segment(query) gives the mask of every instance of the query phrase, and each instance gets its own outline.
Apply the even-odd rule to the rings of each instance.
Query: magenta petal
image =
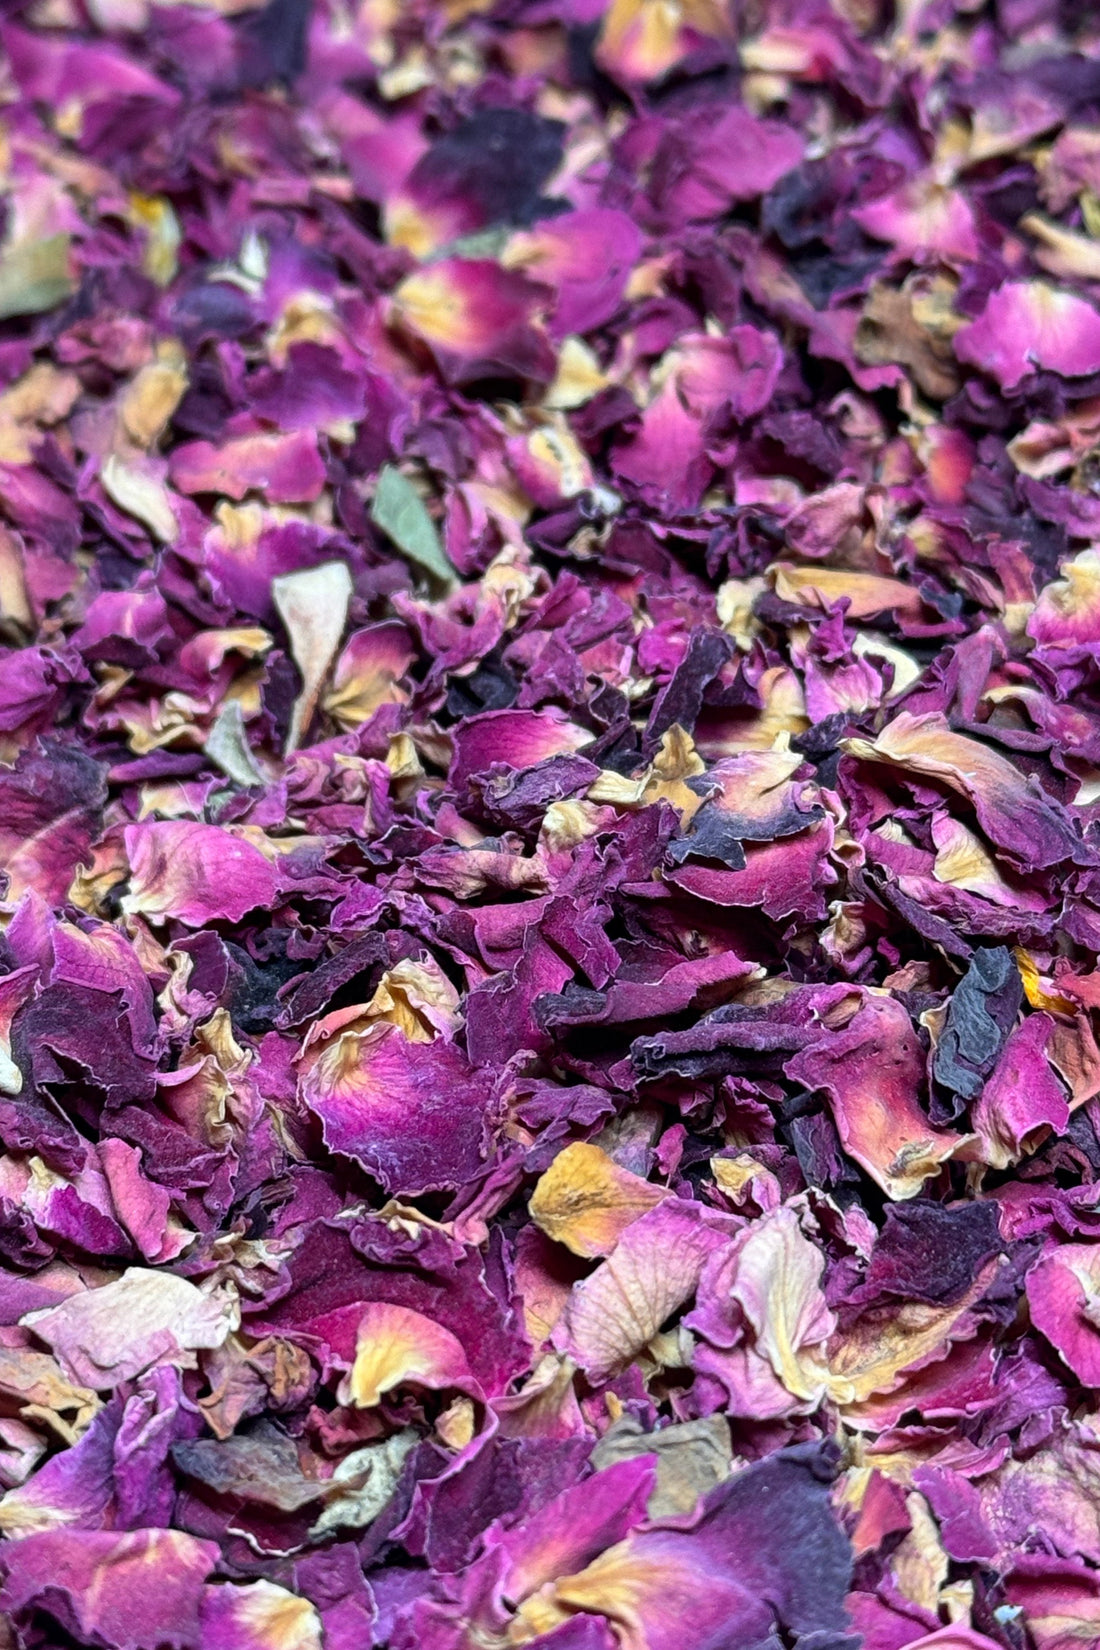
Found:
[[[362,1030],[337,1031],[331,1043],[308,1055],[300,1082],[303,1102],[320,1117],[328,1147],[357,1160],[388,1188],[408,1192],[454,1187],[474,1173],[481,1162],[487,1111],[485,1085],[454,1044],[442,1038],[430,1043],[409,1042],[396,1026],[378,1022]]]
[[[926,177],[918,177],[898,191],[855,209],[851,217],[870,235],[893,244],[899,256],[919,261],[935,258],[969,261],[978,257],[979,245],[972,208],[960,190],[945,187]]]
[[[218,447],[201,440],[176,449],[170,467],[173,482],[182,492],[222,494],[241,501],[250,491],[259,490],[275,503],[311,502],[319,496],[325,480],[325,470],[317,448],[316,435],[312,430],[297,430],[283,435],[260,434],[236,437]]]
[[[203,1645],[211,1650],[279,1650],[289,1639],[298,1650],[321,1650],[323,1641],[321,1619],[310,1600],[297,1597],[279,1585],[263,1579],[241,1585],[210,1585],[205,1590],[202,1606]]]
[[[164,821],[128,827],[125,834],[131,872],[127,909],[144,914],[155,922],[174,916],[195,929],[214,919],[237,920],[254,907],[269,907],[274,899],[276,880],[273,867],[251,843],[218,828],[182,821]]]
[[[165,1528],[102,1532],[75,1529],[49,1531],[29,1536],[5,1553],[6,1580],[0,1597],[7,1609],[22,1609],[33,1602],[75,1634],[95,1636],[120,1650],[145,1650],[157,1643],[171,1644],[177,1650],[198,1650],[202,1642],[200,1614],[205,1582],[217,1560],[217,1546]]]
[[[701,422],[683,404],[674,386],[670,382],[644,412],[638,433],[615,451],[612,461],[616,475],[632,485],[643,500],[674,515],[697,508],[714,468],[705,455]]]
[[[1100,1284],[1100,1252],[1085,1244],[1064,1244],[1049,1251],[1029,1272],[1026,1285],[1032,1319],[1036,1326],[1058,1351],[1083,1384],[1092,1387],[1100,1386],[1100,1327],[1095,1320],[1097,1295]]]
[[[1070,377],[1083,377],[1100,370],[1100,314],[1087,300],[1039,281],[1010,282],[992,294],[979,317],[957,333],[954,342],[958,360],[980,367],[1007,389],[1013,389],[1029,373],[1039,368]]]
[[[607,322],[618,310],[631,272],[641,253],[644,237],[627,213],[609,208],[595,207],[562,214],[514,237],[507,258],[558,293],[554,307],[553,330],[555,338],[587,332]]]

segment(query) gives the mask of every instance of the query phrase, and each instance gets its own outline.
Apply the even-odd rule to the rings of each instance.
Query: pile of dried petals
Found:
[[[1088,0],[4,0],[0,58],[0,1644],[57,1650],[1072,1650],[1100,1643],[1100,620],[1100,24]]]

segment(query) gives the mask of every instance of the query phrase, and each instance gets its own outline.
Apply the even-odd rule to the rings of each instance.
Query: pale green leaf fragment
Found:
[[[449,586],[456,582],[456,572],[445,553],[436,528],[423,501],[410,481],[394,466],[385,466],[379,476],[371,509],[371,520],[384,531],[403,555]]]
[[[309,1531],[310,1538],[316,1540],[339,1529],[366,1528],[382,1512],[393,1496],[406,1458],[421,1440],[415,1429],[410,1427],[389,1436],[384,1442],[370,1444],[345,1456],[337,1465],[330,1479],[325,1482],[326,1506]]]
[[[238,700],[232,699],[225,702],[214,721],[204,745],[204,751],[235,783],[246,788],[264,783],[264,777],[257,764],[248,742],[241,705]]]
[[[511,226],[493,226],[458,238],[440,247],[423,260],[428,264],[455,257],[471,259],[497,259],[504,250],[513,233]]]
[[[39,241],[23,241],[0,250],[0,320],[47,311],[71,296],[77,285],[70,264],[70,235],[58,234]]]

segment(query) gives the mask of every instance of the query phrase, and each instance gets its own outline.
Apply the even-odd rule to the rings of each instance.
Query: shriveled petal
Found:
[[[529,1204],[532,1219],[550,1237],[566,1245],[576,1254],[590,1258],[611,1253],[626,1228],[669,1195],[667,1191],[620,1167],[597,1146],[577,1141],[564,1149],[538,1181]]]
[[[472,1380],[464,1350],[454,1335],[419,1312],[395,1304],[375,1303],[367,1307],[357,1329],[354,1364],[340,1385],[340,1400],[366,1409],[377,1405],[384,1394],[406,1384],[431,1388],[462,1386]]]
[[[1027,374],[1040,368],[1069,377],[1083,377],[1100,370],[1100,313],[1087,300],[1038,280],[1006,283],[991,295],[979,317],[956,334],[954,344],[958,359],[984,369],[1005,389],[1015,388]]]
[[[37,1603],[60,1615],[85,1642],[109,1644],[119,1650],[147,1650],[152,1644],[199,1645],[205,1579],[212,1573],[219,1553],[216,1544],[174,1530],[151,1528],[128,1531],[54,1530],[28,1535],[5,1553],[6,1576],[0,1603],[9,1613]]]
[[[1100,1248],[1086,1244],[1064,1244],[1049,1251],[1029,1272],[1025,1284],[1033,1323],[1061,1355],[1083,1384],[1090,1387],[1100,1387]]]
[[[843,1146],[893,1199],[916,1197],[925,1181],[960,1150],[967,1137],[935,1127],[916,1099],[923,1082],[924,1056],[905,1009],[893,998],[868,997],[846,1025],[821,1037],[787,1064],[788,1075],[812,1088],[826,1090]]]
[[[294,704],[287,740],[287,754],[295,750],[308,728],[346,623],[348,608],[352,593],[352,579],[343,562],[329,562],[312,569],[282,576],[273,581],[273,600],[289,636],[293,656],[302,678],[301,690]]]
[[[973,804],[983,830],[993,843],[1023,865],[1042,868],[1080,855],[1080,843],[1063,809],[1036,787],[1029,785],[1023,773],[1008,759],[976,739],[953,731],[944,716],[936,711],[917,715],[901,710],[875,740],[848,739],[843,748],[862,759],[884,762],[940,781],[967,797]]]
[[[222,828],[183,820],[146,822],[125,828],[125,844],[131,870],[129,889],[124,898],[124,909],[159,923],[173,916],[194,929],[216,920],[238,921],[245,913],[256,908],[270,908],[275,899],[276,877],[273,866],[251,842]]]
[[[28,1314],[24,1323],[55,1353],[73,1380],[98,1391],[112,1388],[162,1361],[176,1362],[182,1367],[195,1367],[195,1351],[220,1347],[240,1320],[234,1299],[217,1290],[205,1294],[186,1279],[169,1272],[128,1268],[119,1280],[74,1294],[57,1306]]]
[[[1027,622],[1027,634],[1044,647],[1064,647],[1087,646],[1100,642],[1100,551],[1090,548],[1063,563],[1060,578],[1045,585]]]
[[[410,1042],[397,1026],[383,1019],[315,1034],[302,1055],[300,1085],[303,1102],[319,1116],[328,1147],[358,1160],[390,1191],[408,1195],[461,1183],[479,1167],[486,1122],[486,1086],[455,1044],[442,1037],[429,1042]]]
[[[211,1650],[322,1650],[322,1623],[315,1606],[309,1601],[272,1582],[260,1580],[243,1585],[226,1584],[206,1587],[201,1609],[203,1644]]]
[[[642,1350],[671,1315],[693,1296],[706,1257],[722,1239],[703,1224],[698,1207],[673,1199],[653,1209],[626,1228],[613,1253],[591,1275],[574,1286],[554,1338],[555,1345],[569,1353],[594,1381],[604,1379]]]

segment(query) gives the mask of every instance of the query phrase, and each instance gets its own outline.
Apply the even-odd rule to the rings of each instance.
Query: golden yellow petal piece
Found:
[[[1031,1008],[1072,1015],[1077,1014],[1077,1005],[1067,998],[1047,990],[1043,986],[1037,965],[1026,950],[1022,947],[1015,947],[1013,953],[1021,978],[1025,995]]]
[[[573,1253],[588,1258],[610,1254],[627,1226],[666,1197],[667,1191],[618,1166],[599,1146],[576,1141],[561,1152],[537,1183],[529,1205],[532,1219],[549,1237],[566,1245]]]

